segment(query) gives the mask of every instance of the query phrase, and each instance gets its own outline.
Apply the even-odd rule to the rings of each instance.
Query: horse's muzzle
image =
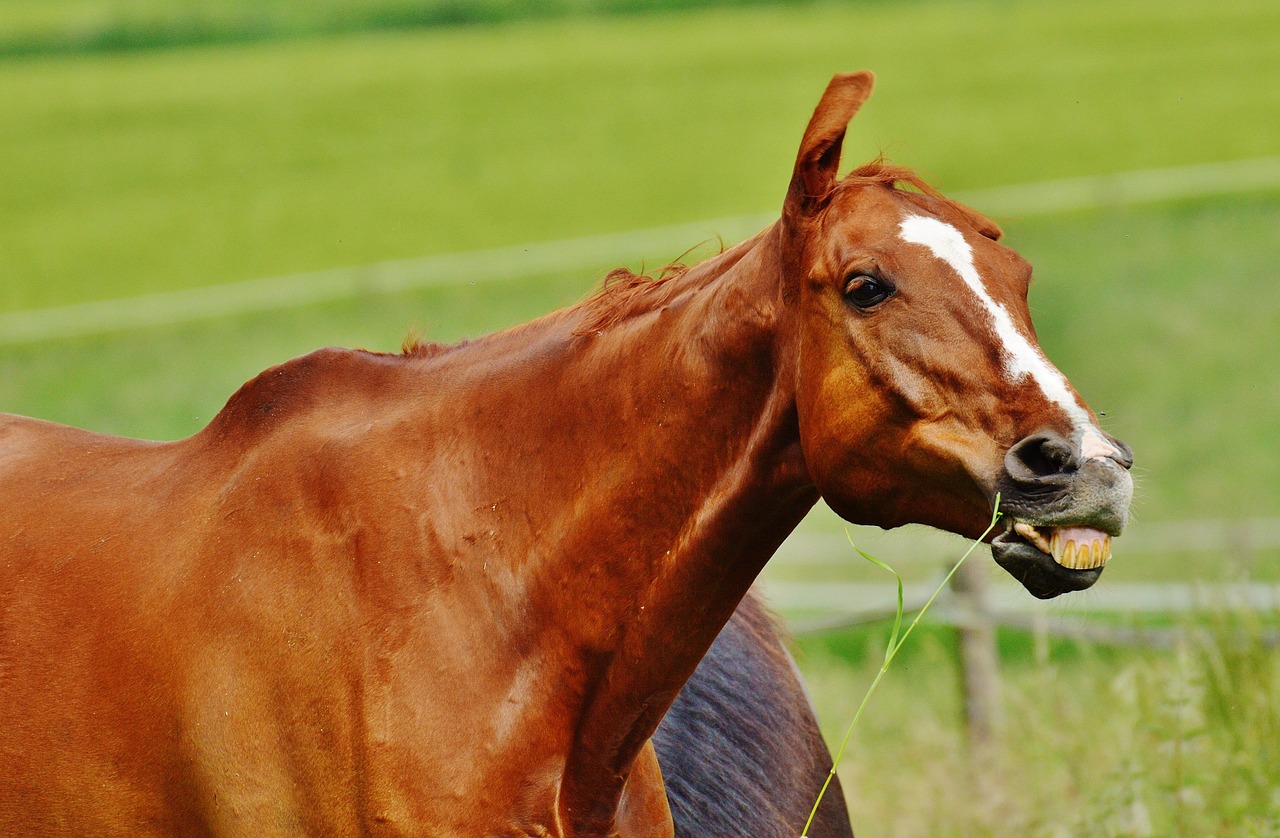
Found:
[[[1091,449],[1088,459],[1082,452],[1081,440],[1068,440],[1052,430],[1031,435],[1012,447],[1005,457],[1005,470],[997,484],[1007,529],[992,541],[993,558],[1038,598],[1050,598],[1094,585],[1111,554],[1111,538],[1120,535],[1127,523],[1133,485],[1129,470],[1133,461],[1132,453],[1123,443],[1108,436],[1107,454],[1099,456]]]

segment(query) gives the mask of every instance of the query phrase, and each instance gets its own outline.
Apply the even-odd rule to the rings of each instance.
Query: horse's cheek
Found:
[[[806,456],[811,466],[822,469],[822,465],[843,459],[851,448],[858,446],[880,406],[874,397],[869,398],[865,370],[831,338],[813,343],[803,355],[812,368],[803,372],[797,394],[797,409]]]

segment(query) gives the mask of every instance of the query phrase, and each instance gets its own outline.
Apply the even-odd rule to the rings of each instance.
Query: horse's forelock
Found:
[[[880,185],[886,188],[901,191],[904,185],[941,203],[964,218],[983,236],[993,240],[1001,238],[1002,230],[995,222],[973,209],[944,195],[910,168],[887,163],[883,158],[877,158],[849,172],[834,188],[832,195],[846,189],[869,185]]]

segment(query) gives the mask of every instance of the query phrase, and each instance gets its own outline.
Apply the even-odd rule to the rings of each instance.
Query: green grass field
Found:
[[[1280,6],[1269,0],[1148,4],[962,0],[717,9],[622,18],[575,18],[462,29],[386,31],[301,38],[327,14],[395,5],[264,3],[265,14],[297,15],[292,38],[164,50],[0,59],[0,312],[13,312],[339,266],[777,210],[807,115],[831,72],[867,66],[880,74],[878,92],[853,125],[846,158],[861,161],[882,151],[925,172],[946,191],[1157,167],[1280,155]],[[954,651],[945,630],[935,629],[895,668],[869,710],[844,773],[860,835],[1260,835],[1280,833],[1275,651],[1192,645],[1178,653],[1057,646],[1037,654],[1024,638],[1006,637],[1006,726],[990,788],[974,788],[960,729]],[[1280,309],[1280,193],[1275,190],[1005,221],[1007,240],[1037,265],[1032,307],[1045,350],[1138,454],[1138,522],[1280,516],[1274,466],[1280,453],[1280,354],[1273,326]],[[176,438],[200,428],[240,383],[267,366],[327,343],[393,350],[411,329],[445,341],[505,327],[585,296],[610,264],[552,276],[389,294],[164,327],[0,347],[0,408],[135,437]],[[830,735],[841,733],[871,676],[875,629],[801,641],[800,652]],[[1125,568],[1122,539],[1105,580],[1276,577],[1275,554],[1168,553]],[[100,26],[163,8],[158,4],[0,1],[0,35],[58,33],[96,14]],[[660,264],[680,252],[618,254],[617,262]],[[201,7],[238,22],[241,0]],[[938,564],[932,553],[909,568],[921,579]]]
[[[1263,127],[1280,123],[1280,88],[1250,80],[1280,77],[1273,32],[1280,28],[1280,10],[1261,0],[1168,3],[1156,14],[1092,0],[1066,4],[950,2],[704,12],[620,20],[577,20],[480,29],[381,34],[136,54],[4,61],[0,66],[0,218],[0,309],[9,310],[161,289],[218,283],[320,267],[645,226],[777,208],[803,124],[826,79],[837,69],[871,66],[881,74],[880,88],[852,131],[850,157],[863,160],[883,150],[951,189],[1280,153],[1280,138]]]

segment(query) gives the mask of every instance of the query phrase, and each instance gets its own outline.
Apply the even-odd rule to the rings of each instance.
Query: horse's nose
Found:
[[[1107,434],[1105,439],[1117,450],[1109,456],[1116,462],[1126,470],[1130,470],[1134,462],[1134,456],[1132,451],[1127,444],[1120,440]]]
[[[1005,455],[1005,473],[996,485],[1002,496],[1002,509],[1015,520],[1042,526],[1086,526],[1115,536],[1122,532],[1127,522],[1133,487],[1128,470],[1133,461],[1131,451],[1123,443],[1104,436],[1095,428],[1087,427],[1076,441],[1050,429],[1034,433],[1013,445]]]
[[[1005,457],[1006,473],[1020,486],[1033,491],[1036,484],[1047,487],[1061,485],[1063,479],[1070,479],[1086,462],[1096,460],[1109,461],[1127,470],[1133,465],[1132,451],[1122,442],[1108,435],[1104,440],[1093,428],[1085,432],[1088,439],[1077,443],[1052,430],[1043,431],[1027,436],[1010,448]]]

